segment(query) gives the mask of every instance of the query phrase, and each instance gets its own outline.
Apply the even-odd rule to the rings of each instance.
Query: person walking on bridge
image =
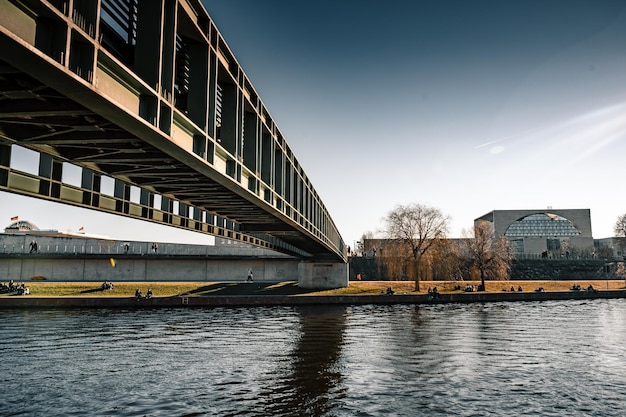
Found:
[[[248,271],[247,278],[246,282],[253,282],[253,272],[251,268]]]

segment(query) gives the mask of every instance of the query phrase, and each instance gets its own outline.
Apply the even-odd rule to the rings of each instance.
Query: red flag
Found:
[[[19,216],[15,216],[11,218],[11,221],[17,221],[19,220]]]
[[[79,230],[79,232],[83,232],[84,231],[84,227],[80,227]]]

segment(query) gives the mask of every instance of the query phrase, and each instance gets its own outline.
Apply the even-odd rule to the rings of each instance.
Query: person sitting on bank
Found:
[[[439,299],[439,293],[437,287],[432,288],[432,290],[429,286],[428,291],[428,298],[431,299]]]
[[[393,295],[395,293],[392,289],[391,287],[387,287],[386,292],[387,295]]]
[[[17,287],[17,294],[20,295],[28,295],[30,292],[29,287],[26,287],[24,283],[23,283]]]
[[[152,294],[153,295],[151,288],[150,290],[149,288],[146,294],[145,298],[148,299],[152,298]]]
[[[136,299],[138,300],[142,298],[142,294],[140,290],[141,289],[136,289],[135,296]]]

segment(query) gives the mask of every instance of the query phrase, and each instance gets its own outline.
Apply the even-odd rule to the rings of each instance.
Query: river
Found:
[[[623,416],[626,402],[626,301],[616,300],[533,302],[423,306],[335,306],[128,310],[0,310],[0,416],[472,416]]]

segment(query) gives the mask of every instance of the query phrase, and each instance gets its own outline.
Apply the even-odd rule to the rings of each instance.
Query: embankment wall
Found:
[[[34,277],[42,277],[49,281],[196,281],[246,281],[248,269],[253,269],[254,280],[268,280],[289,281],[298,280],[298,260],[288,259],[261,259],[251,258],[247,259],[179,258],[122,257],[111,258],[107,257],[89,258],[54,258],[38,256],[20,257],[0,259],[0,281],[30,281]]]

